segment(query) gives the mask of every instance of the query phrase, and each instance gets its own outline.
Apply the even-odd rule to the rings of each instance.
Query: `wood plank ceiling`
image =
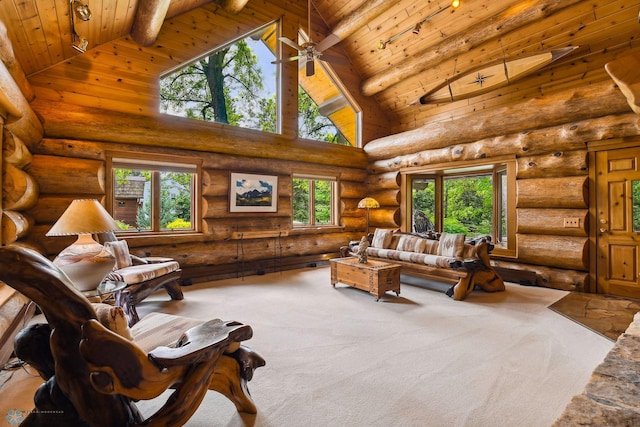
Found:
[[[448,120],[478,111],[506,105],[510,102],[547,94],[572,86],[583,85],[609,79],[604,69],[604,63],[640,48],[638,40],[640,0],[497,0],[489,2],[482,0],[462,0],[459,9],[449,8],[448,0],[348,0],[313,0],[313,40],[319,41],[332,32],[341,40],[326,53],[347,56],[351,62],[351,70],[359,77],[361,93],[373,97],[395,124],[393,133],[418,127],[429,121]],[[5,25],[17,59],[28,76],[35,76],[40,72],[79,55],[71,46],[69,0],[0,0],[0,19]],[[495,61],[527,55],[577,45],[573,52],[524,79],[470,99],[434,105],[416,105],[416,101],[424,94],[447,80]],[[78,23],[78,31],[88,38],[90,50],[128,37],[141,5],[162,2],[158,0],[83,0],[90,5],[93,16],[90,21]],[[248,4],[255,10],[276,6],[298,16],[301,23],[306,23],[306,0],[248,0]],[[203,0],[171,0],[166,17],[177,16],[212,2]],[[179,42],[188,43],[189,39],[205,37],[199,25],[186,25],[175,32]],[[406,30],[382,49],[378,49],[379,42],[387,40]],[[432,18],[423,23],[417,35],[412,30],[416,24],[435,14]],[[232,0],[220,0],[212,3],[224,5]],[[283,54],[294,55],[288,47]]]

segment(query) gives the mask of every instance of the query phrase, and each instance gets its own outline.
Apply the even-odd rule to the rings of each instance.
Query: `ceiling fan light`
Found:
[[[451,4],[451,7],[455,9],[459,7],[460,5],[460,0],[453,0]]]

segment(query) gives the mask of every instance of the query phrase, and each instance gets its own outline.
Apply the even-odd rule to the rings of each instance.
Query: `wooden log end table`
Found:
[[[399,295],[400,293],[400,265],[382,261],[374,260],[368,260],[367,263],[360,263],[357,257],[345,257],[330,259],[331,273],[331,284],[335,288],[336,283],[340,283],[363,290],[367,291],[373,295],[377,301],[388,291],[392,291]]]

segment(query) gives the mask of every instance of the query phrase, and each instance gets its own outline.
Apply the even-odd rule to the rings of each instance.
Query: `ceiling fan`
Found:
[[[298,60],[301,66],[306,65],[306,76],[309,77],[315,75],[315,60],[319,60],[339,64],[347,64],[348,62],[345,58],[324,54],[323,51],[340,42],[340,38],[332,34],[327,37],[317,44],[312,41],[311,34],[311,0],[308,0],[308,21],[307,34],[310,40],[300,45],[285,36],[277,38],[283,43],[297,50],[299,55],[271,62],[275,64],[294,61]]]

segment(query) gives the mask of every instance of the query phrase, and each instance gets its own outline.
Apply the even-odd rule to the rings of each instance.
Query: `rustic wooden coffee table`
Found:
[[[348,257],[344,258],[336,258],[330,260],[331,272],[331,283],[333,287],[339,282],[352,287],[370,292],[377,300],[388,291],[394,291],[398,296],[400,292],[400,265],[376,260],[369,260],[366,264],[358,262],[358,257]]]

